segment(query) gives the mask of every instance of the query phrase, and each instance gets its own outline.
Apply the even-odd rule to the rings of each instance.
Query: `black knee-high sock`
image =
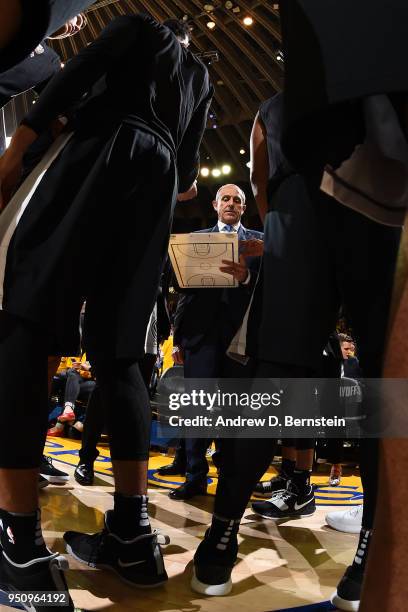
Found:
[[[237,543],[237,535],[240,524],[240,519],[231,519],[222,517],[218,515],[214,514],[212,518],[212,522],[208,533],[207,538],[214,543],[217,550],[221,552],[229,552],[232,550],[236,551]]]
[[[305,492],[305,490],[309,488],[310,484],[311,470],[305,470],[295,469],[291,478],[292,483],[295,485],[300,494]]]
[[[128,496],[115,492],[114,497],[114,510],[111,524],[109,526],[114,533],[124,540],[132,539],[140,535],[151,533],[151,528],[148,513],[148,496],[142,495]]]
[[[0,508],[0,542],[5,554],[12,562],[20,564],[25,563],[31,560],[48,556],[52,553],[47,549],[42,535],[40,510],[30,513],[12,513]]]
[[[364,572],[368,554],[370,544],[372,535],[372,530],[368,529],[362,528],[360,534],[359,541],[356,554],[353,561],[353,567],[358,569]]]
[[[280,474],[283,478],[288,478],[289,480],[292,476],[295,469],[296,463],[296,461],[293,461],[289,459],[283,458],[282,461],[281,465]]]

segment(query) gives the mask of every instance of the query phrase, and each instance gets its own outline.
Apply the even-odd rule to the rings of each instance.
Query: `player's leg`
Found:
[[[38,494],[38,476],[46,434],[48,413],[47,376],[47,336],[32,324],[0,312],[0,535],[1,551],[0,564],[1,582],[5,590],[30,591],[68,591],[61,569],[69,568],[65,558],[57,553],[53,554],[46,546],[42,536]],[[73,610],[72,602],[68,600],[64,610]],[[19,430],[18,444],[11,433]]]

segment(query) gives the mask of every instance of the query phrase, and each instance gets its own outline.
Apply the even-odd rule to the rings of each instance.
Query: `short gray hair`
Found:
[[[239,194],[242,200],[242,203],[245,204],[246,198],[244,191],[237,185],[233,184],[224,184],[226,185],[222,185],[218,190],[215,197],[215,200],[218,201],[219,197],[220,191],[227,186],[230,185],[234,186],[238,191]]]

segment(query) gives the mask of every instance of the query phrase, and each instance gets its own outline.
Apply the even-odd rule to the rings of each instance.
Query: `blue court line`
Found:
[[[15,604],[12,604],[8,602],[8,598],[6,594],[2,591],[0,591],[0,606],[8,606],[8,607],[20,610],[23,610],[23,607],[19,605]],[[58,609],[57,607],[56,610]]]
[[[315,495],[319,506],[325,506],[340,507],[345,506],[349,507],[359,505],[361,505],[363,498],[363,494],[356,491],[357,487],[352,485],[346,486],[341,485],[334,490],[330,492],[334,497],[343,493],[355,491],[352,498],[357,503],[353,503],[348,500],[344,500],[344,504],[339,503],[333,504],[328,500],[334,501],[333,497],[329,497],[319,494],[319,490],[321,487],[321,493],[326,493],[327,485],[316,485]],[[72,467],[76,467],[72,463],[62,460],[58,455],[70,454],[74,456],[79,456],[79,452],[77,449],[65,450],[62,445],[57,442],[51,442],[56,446],[46,446],[47,450],[54,460],[58,462]],[[173,481],[162,481],[154,475],[158,470],[158,468],[148,469],[148,477],[150,481],[156,482],[159,487],[162,484],[176,485],[178,486],[182,483]],[[95,468],[98,462],[97,458],[94,465],[94,473],[106,476],[106,472],[102,472]],[[210,485],[212,480],[209,476],[207,481]],[[106,457],[106,461],[110,461],[110,458]],[[322,503],[323,500],[328,501],[328,503]],[[111,472],[113,468],[108,468]],[[61,450],[57,450],[58,446]],[[53,447],[55,450],[51,450]]]
[[[274,612],[325,612],[337,610],[329,601],[325,601],[327,602],[323,602],[315,604],[309,604],[305,606],[298,607],[278,610]]]

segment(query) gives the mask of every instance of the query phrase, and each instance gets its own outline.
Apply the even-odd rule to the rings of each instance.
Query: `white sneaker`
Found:
[[[325,518],[328,525],[334,529],[342,532],[351,533],[360,533],[362,524],[363,508],[363,504],[357,505],[347,510],[343,511],[330,512]]]

